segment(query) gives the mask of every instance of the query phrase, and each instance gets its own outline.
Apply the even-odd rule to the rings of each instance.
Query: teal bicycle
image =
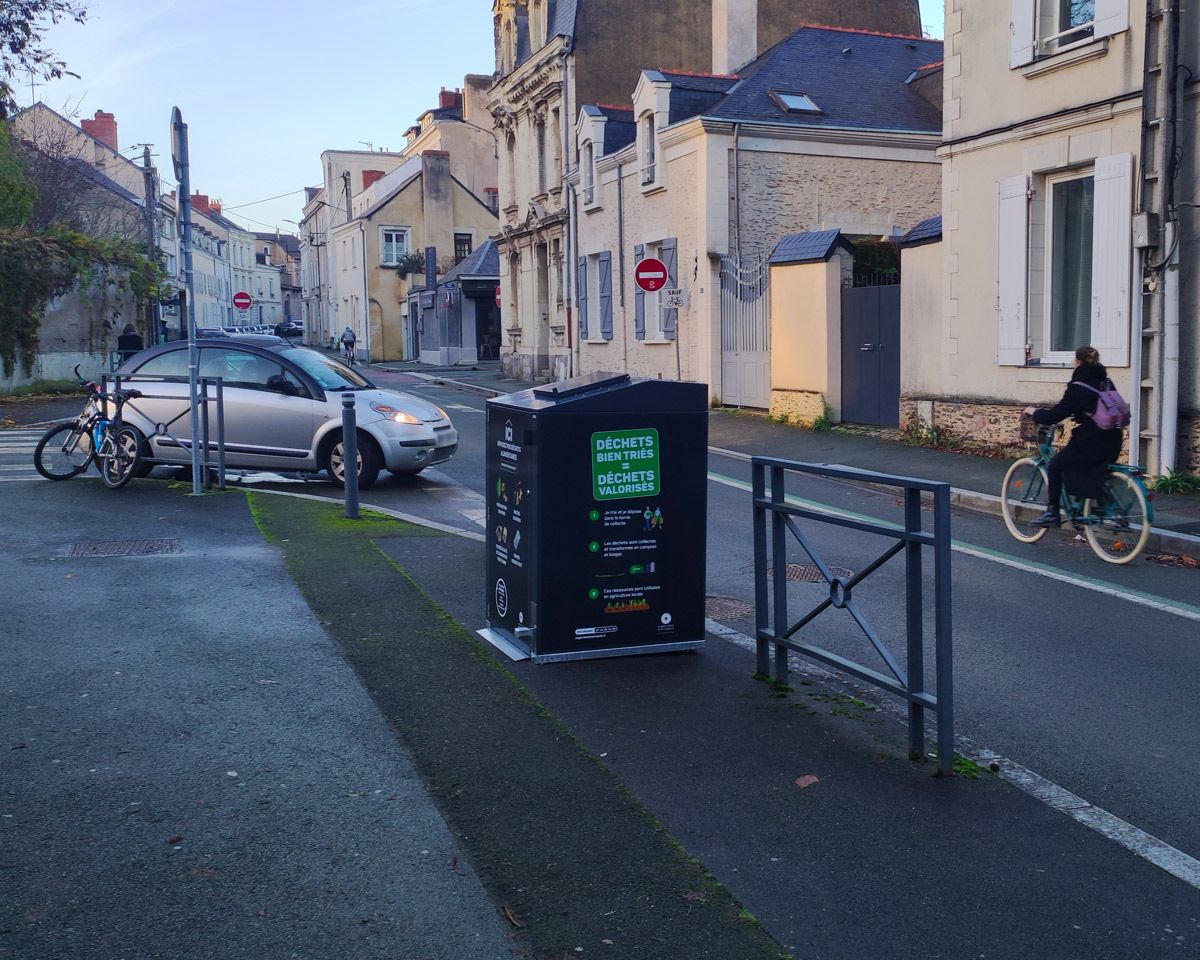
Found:
[[[1143,482],[1144,471],[1140,467],[1110,463],[1102,495],[1099,499],[1081,498],[1070,495],[1064,487],[1061,506],[1067,522],[1083,533],[1094,552],[1104,561],[1116,564],[1128,563],[1138,556],[1148,538],[1153,518],[1151,498]],[[1053,440],[1062,427],[1037,425],[1023,419],[1021,439],[1037,441],[1037,452],[1012,464],[1005,475],[1001,491],[1001,505],[1004,522],[1011,535],[1023,543],[1034,543],[1045,537],[1048,527],[1034,525],[1030,522],[1046,509],[1049,480],[1047,466],[1054,453]]]

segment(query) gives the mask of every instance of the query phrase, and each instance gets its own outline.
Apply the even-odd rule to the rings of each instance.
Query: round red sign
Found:
[[[495,292],[495,303],[498,308],[502,305],[502,299],[501,286],[497,284]]]
[[[649,292],[655,292],[666,286],[668,279],[667,266],[660,260],[656,258],[648,258],[639,262],[635,268],[635,283],[643,290]]]
[[[253,301],[249,293],[243,291],[239,291],[233,295],[232,302],[235,307],[240,310],[248,310],[251,306]]]

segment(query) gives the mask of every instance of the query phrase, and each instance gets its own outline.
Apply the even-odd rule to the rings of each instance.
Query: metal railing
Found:
[[[211,487],[214,473],[218,489],[226,489],[226,463],[223,377],[202,377],[198,379],[201,467],[204,487]],[[143,385],[166,382],[164,377],[132,376],[102,377],[101,387],[108,392],[110,381],[114,390],[136,386],[143,396],[126,402],[125,408],[134,410],[147,420],[155,423],[155,436],[163,437],[182,450],[191,451],[191,440],[177,438],[170,430],[180,420],[190,416],[191,404],[190,398],[148,392]],[[138,406],[138,400],[173,401],[181,403],[180,412],[166,421],[158,421]],[[151,457],[142,459],[148,462],[183,467],[188,464]],[[216,434],[215,448],[211,436],[214,426]],[[210,402],[214,407],[210,418]],[[215,462],[210,456],[215,452]]]
[[[952,667],[950,485],[850,468],[758,457],[752,458],[757,660],[758,674],[771,677],[771,649],[774,645],[774,682],[787,683],[789,650],[886,690],[906,701],[909,707],[909,754],[911,759],[925,758],[925,709],[936,712],[938,773],[949,776],[953,770],[953,710]],[[904,526],[814,507],[787,495],[787,477],[794,473],[903,490]],[[906,664],[903,668],[852,596],[856,587],[900,553],[904,553],[906,598],[905,621]],[[800,518],[883,536],[896,541],[856,575],[836,575],[797,522]],[[799,638],[800,632],[830,608],[847,612],[868,639],[888,670],[885,674]],[[829,586],[829,596],[789,624],[787,562],[788,534],[795,539]],[[935,694],[925,689],[923,549],[933,550]],[[929,532],[922,527],[922,499],[932,495],[933,527]]]

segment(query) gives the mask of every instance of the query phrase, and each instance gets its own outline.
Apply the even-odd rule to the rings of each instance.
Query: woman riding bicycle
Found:
[[[1064,478],[1072,494],[1098,500],[1102,497],[1107,465],[1116,461],[1120,453],[1123,433],[1121,429],[1101,429],[1091,418],[1099,401],[1099,394],[1108,380],[1106,368],[1100,363],[1100,355],[1092,346],[1084,345],[1075,350],[1075,369],[1060,401],[1050,409],[1025,408],[1025,412],[1038,424],[1051,425],[1073,416],[1076,424],[1071,433],[1069,443],[1048,462],[1048,502],[1046,512],[1028,522],[1037,526],[1061,526],[1060,502]]]

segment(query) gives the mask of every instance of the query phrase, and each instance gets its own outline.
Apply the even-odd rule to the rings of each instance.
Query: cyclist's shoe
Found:
[[[1056,510],[1049,510],[1029,521],[1030,525],[1042,527],[1061,527],[1063,521],[1060,512]]]

